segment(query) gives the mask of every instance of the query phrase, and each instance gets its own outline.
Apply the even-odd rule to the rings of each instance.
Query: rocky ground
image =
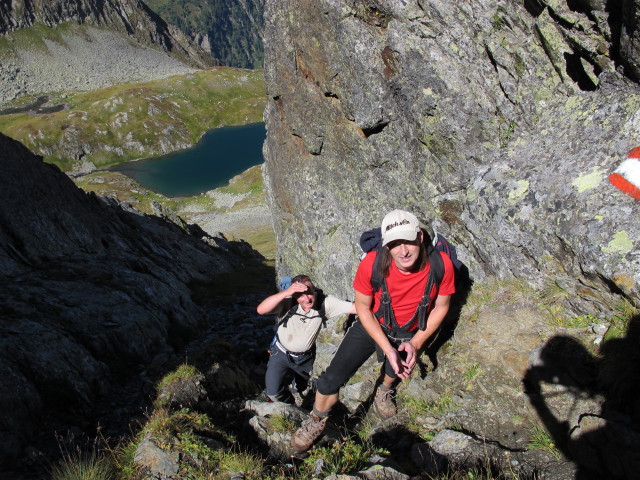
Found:
[[[37,95],[49,92],[78,90],[83,91],[94,90],[117,84],[150,80],[197,71],[196,70],[170,57],[164,52],[135,44],[124,36],[105,30],[87,26],[84,36],[70,35],[61,35],[62,43],[44,40],[44,48],[18,49],[12,54],[7,51],[0,52],[0,107],[23,95]],[[7,42],[12,45],[11,36]]]

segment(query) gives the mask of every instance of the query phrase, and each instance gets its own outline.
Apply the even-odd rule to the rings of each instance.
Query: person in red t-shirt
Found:
[[[415,367],[419,352],[429,338],[437,331],[449,309],[451,295],[455,293],[453,264],[446,254],[441,253],[444,269],[444,274],[438,290],[434,287],[429,294],[430,304],[426,314],[426,327],[419,330],[418,306],[425,293],[430,270],[430,266],[426,243],[418,219],[409,212],[394,209],[384,217],[381,228],[382,248],[377,252],[369,252],[359,265],[353,284],[355,291],[356,320],[349,329],[326,371],[318,378],[314,408],[308,418],[292,436],[291,445],[295,452],[305,452],[322,433],[332,407],[337,403],[339,390],[377,349],[379,360],[384,362],[384,376],[375,394],[374,403],[378,414],[384,418],[388,418],[396,414],[393,386],[397,381],[407,379]],[[378,254],[383,256],[380,260],[381,272],[391,299],[392,319],[384,319],[380,305],[383,288],[375,292],[371,284],[372,268]]]

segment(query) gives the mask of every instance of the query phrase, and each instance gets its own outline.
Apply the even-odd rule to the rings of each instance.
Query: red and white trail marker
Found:
[[[627,157],[609,177],[610,183],[626,194],[636,199],[640,200],[640,147],[634,147],[627,155]]]

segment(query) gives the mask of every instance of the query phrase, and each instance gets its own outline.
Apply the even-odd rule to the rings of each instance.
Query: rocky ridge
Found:
[[[206,51],[208,51],[224,65],[245,68],[263,68],[263,16],[264,0],[201,0],[184,3],[175,2],[169,3],[159,0],[148,0],[147,4],[168,22],[177,26]]]
[[[266,82],[269,99],[265,115],[268,133],[265,149],[265,181],[279,244],[281,269],[308,270],[322,279],[340,282],[340,291],[348,294],[358,252],[359,233],[379,223],[385,211],[395,207],[411,208],[455,244],[477,281],[491,276],[523,278],[540,288],[554,284],[566,292],[566,305],[581,313],[606,316],[619,295],[631,300],[640,296],[639,230],[634,218],[639,203],[608,184],[607,177],[639,141],[637,124],[639,92],[632,66],[639,53],[633,49],[633,32],[627,25],[638,21],[624,16],[622,7],[607,10],[602,2],[468,2],[454,5],[438,1],[352,1],[292,2],[277,0],[266,2]],[[299,13],[293,18],[276,13],[294,8]]]
[[[8,57],[0,67],[0,106],[24,95],[39,95],[52,92],[90,91],[118,84],[138,82],[195,72],[199,69],[167,55],[165,52],[131,41],[127,36],[116,32],[89,26],[85,26],[60,34],[59,41],[43,39],[45,48],[16,49],[14,57]],[[112,52],[119,52],[115,56]]]
[[[84,23],[97,26],[101,26],[128,36],[143,45],[158,48],[186,63],[198,68],[215,65],[218,63],[207,53],[194,44],[180,31],[167,23],[147,7],[145,3],[138,0],[107,0],[103,2],[95,2],[91,0],[80,0],[73,2],[61,0],[35,0],[31,1],[4,2],[0,7],[0,32],[5,34],[17,30],[40,24],[50,27],[54,27],[65,22]]]

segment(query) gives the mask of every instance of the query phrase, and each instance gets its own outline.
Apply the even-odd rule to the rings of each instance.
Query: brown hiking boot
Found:
[[[320,418],[312,412],[297,431],[291,436],[291,446],[295,452],[300,453],[307,451],[318,437],[319,438],[324,430],[328,417]]]
[[[395,392],[393,388],[386,389],[381,386],[380,385],[377,389],[374,400],[375,407],[377,412],[379,416],[385,419],[391,418],[397,414],[397,410],[394,399],[394,394]]]

